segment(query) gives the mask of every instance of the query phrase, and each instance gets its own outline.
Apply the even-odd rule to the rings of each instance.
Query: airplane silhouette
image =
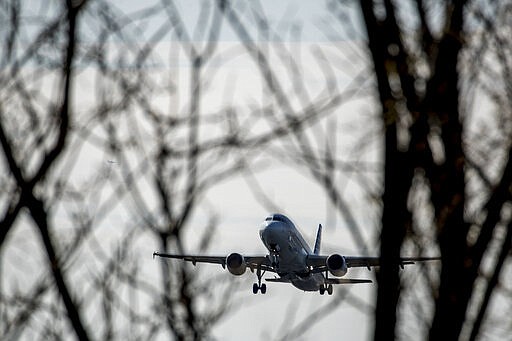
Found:
[[[162,253],[155,251],[152,256],[185,260],[194,263],[211,263],[220,264],[223,268],[227,268],[230,273],[237,276],[244,274],[248,267],[252,272],[256,271],[257,283],[253,283],[253,293],[266,293],[266,284],[261,282],[263,275],[267,272],[275,272],[278,277],[264,279],[268,282],[290,283],[298,289],[306,291],[318,291],[322,295],[326,292],[331,296],[333,292],[333,285],[340,284],[348,284],[371,283],[370,279],[339,278],[346,275],[349,268],[362,267],[370,269],[380,264],[380,257],[352,256],[343,256],[339,254],[320,255],[320,251],[322,231],[322,225],[319,226],[313,251],[308,245],[291,220],[284,215],[275,213],[266,218],[259,233],[262,241],[268,251],[268,255],[244,255],[237,253],[232,253],[226,256],[187,255]],[[441,257],[400,257],[397,266],[412,264],[417,261],[426,261],[439,260]],[[329,277],[329,272],[334,278]]]

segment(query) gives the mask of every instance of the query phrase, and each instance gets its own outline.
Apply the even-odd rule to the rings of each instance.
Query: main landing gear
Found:
[[[319,289],[319,291],[320,295],[324,295],[325,292],[329,293],[328,294],[328,295],[332,295],[333,291],[333,287],[332,284],[328,284],[330,285],[321,285]]]
[[[254,283],[253,286],[253,293],[255,294],[259,293],[258,292],[259,289],[263,295],[264,294],[266,293],[266,284],[264,283],[260,285],[258,283]]]
[[[266,285],[264,282],[262,285],[261,281],[262,277],[263,276],[265,272],[263,272],[262,274],[260,266],[259,268],[258,266],[256,276],[257,274],[258,283],[254,283],[253,286],[253,293],[256,294],[257,294],[259,290],[263,294],[267,293],[266,292]]]

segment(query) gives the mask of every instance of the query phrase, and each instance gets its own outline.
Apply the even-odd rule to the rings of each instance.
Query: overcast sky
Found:
[[[214,335],[220,340],[246,340],[277,339],[284,336],[283,331],[292,332],[289,339],[348,340],[367,340],[372,334],[374,284],[337,286],[333,296],[302,292],[288,284],[270,283],[266,295],[252,295],[252,284],[257,277],[249,272],[237,279],[241,282],[241,290],[235,293],[234,308],[214,329]],[[324,71],[318,61],[319,51],[332,65],[338,65],[330,74],[340,91],[350,86],[351,80],[368,72],[362,44],[357,6],[350,4],[345,12],[335,13],[328,8],[329,1],[265,1],[256,2],[237,1],[235,9],[247,19],[252,39],[277,51],[282,41],[292,43],[288,46],[302,74],[302,79],[313,97],[324,94],[326,83]],[[376,212],[364,209],[371,200],[351,177],[338,174],[336,180],[345,199],[349,203],[371,249],[363,251],[356,248],[349,232],[350,224],[336,213],[319,184],[311,178],[311,174],[295,165],[268,157],[261,167],[252,171],[260,187],[282,212],[294,221],[308,242],[313,245],[318,223],[324,224],[323,251],[329,253],[376,255]],[[237,252],[244,254],[267,253],[258,236],[259,225],[270,212],[252,190],[250,178],[239,176],[225,181],[207,193],[193,217],[186,235],[186,251],[194,254],[198,243],[197,237],[209,213],[214,212],[219,215],[219,227],[209,252],[216,255]],[[212,112],[229,102],[232,107],[241,109],[261,102],[263,84],[257,67],[239,42],[239,38],[224,20],[220,36],[219,52],[208,65],[211,75],[201,108],[206,112]],[[378,162],[378,136],[368,140],[368,132],[377,130],[374,123],[367,123],[373,112],[368,96],[362,100],[346,101],[308,133],[320,137],[319,141],[336,141],[338,160]],[[70,183],[87,181],[100,165],[112,172],[121,172],[126,165],[118,161],[105,165],[104,155],[97,153],[93,147],[82,148]],[[127,207],[116,207],[95,231],[107,250],[116,246],[125,232],[118,227],[129,224],[132,217]],[[208,36],[197,27],[202,6],[211,6],[213,1],[175,1],[191,42],[203,41]],[[168,20],[164,12],[128,25],[122,31],[132,40],[123,43],[145,44]],[[86,69],[79,72],[75,89],[76,115],[85,114],[97,89],[93,70]],[[181,55],[176,59],[169,58],[169,45],[178,38],[169,34],[155,53],[154,73],[157,78],[171,67],[188,71],[191,65]],[[140,239],[134,252],[147,260],[143,275],[152,278],[158,271],[158,261],[150,258],[157,245],[150,237]],[[293,93],[294,85],[285,62],[275,56],[270,59],[287,93]],[[118,12],[130,17],[151,6],[148,2],[132,1],[117,1]],[[196,269],[205,280],[231,275],[219,266],[203,264]],[[17,248],[25,248],[29,229],[19,228],[11,233]],[[117,57],[125,55],[128,62],[131,51],[122,49],[120,41],[112,41],[113,50],[108,52]],[[258,14],[267,18],[270,25],[267,36],[257,33]],[[78,253],[81,267],[95,266],[88,255],[91,249],[85,248]],[[361,269],[349,271],[348,277],[374,279],[373,273]],[[84,25],[80,28],[93,39],[97,36],[97,27]],[[165,111],[169,103],[155,95],[153,104]],[[174,84],[180,92],[188,83],[177,78]],[[182,110],[187,108],[186,89],[180,100]],[[69,226],[68,218],[57,216],[60,226]],[[372,81],[363,78],[357,86],[368,87]],[[290,97],[293,105],[300,105],[301,97]],[[229,97],[226,84],[235,84]],[[366,137],[364,146],[357,141]],[[310,327],[307,322],[309,318],[314,322]],[[15,260],[6,264],[17,264]]]
[[[331,1],[285,0],[281,1],[269,0],[259,1],[235,1],[233,7],[244,18],[253,40],[278,41],[307,41],[316,42],[360,38],[361,32],[361,26],[357,23],[361,19],[357,1],[345,1],[344,11],[332,11]],[[187,36],[194,41],[206,40],[209,34],[201,29],[205,25],[197,25],[202,22],[211,18],[202,16],[201,9],[207,7],[216,7],[218,2],[209,0],[190,1],[184,0],[173,1],[180,14],[188,33]],[[156,7],[161,6],[159,0],[141,2],[137,1],[117,1],[117,9],[129,16],[152,7],[152,1]],[[237,35],[224,21],[219,37],[220,41],[240,41]],[[355,31],[346,32],[343,27],[343,23],[333,24],[333,18],[346,23],[352,21],[356,23],[354,26],[359,29]],[[150,21],[144,23],[148,32],[152,32],[151,27],[158,27],[161,23],[152,16]],[[268,23],[268,34],[262,34],[259,28],[262,18]],[[168,19],[165,13],[161,13],[161,18],[163,22]],[[142,38],[133,36],[134,39]]]

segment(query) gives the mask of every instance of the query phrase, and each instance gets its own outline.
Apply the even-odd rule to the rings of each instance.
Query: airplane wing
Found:
[[[193,255],[172,254],[162,253],[155,251],[153,254],[153,259],[155,256],[164,258],[179,259],[191,262],[194,266],[197,263],[205,263],[220,264],[224,268],[226,268],[226,260],[227,256],[215,256]],[[259,266],[259,268],[264,271],[276,272],[272,266],[270,260],[265,256],[247,256],[243,256],[246,266],[252,270],[257,270]]]
[[[364,267],[368,268],[378,266],[380,265],[380,257],[364,257],[344,256],[348,268],[355,267]],[[440,257],[401,257],[399,261],[398,265],[402,267],[405,265],[413,264],[418,261],[427,261],[440,260]]]
[[[344,256],[347,268],[360,267],[365,267],[369,269],[380,265],[380,257],[353,256]],[[326,261],[329,256],[323,255],[311,255],[313,254],[307,256],[307,265],[312,267],[312,272],[323,272],[327,270]],[[440,260],[440,257],[401,257],[398,264],[401,268],[405,265],[413,264],[418,261],[427,261]]]

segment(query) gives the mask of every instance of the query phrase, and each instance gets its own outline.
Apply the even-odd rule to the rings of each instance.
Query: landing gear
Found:
[[[261,281],[262,277],[265,272],[262,273],[260,267],[257,268],[257,272],[256,274],[258,279],[258,283],[254,283],[253,286],[253,294],[257,294],[259,290],[260,292],[261,290],[261,294],[265,294],[267,289],[265,283],[262,284]]]
[[[333,293],[333,288],[332,284],[329,284],[326,289],[328,293],[328,295],[332,295]]]
[[[267,289],[266,286],[266,284],[264,283],[260,285],[259,285],[256,283],[254,283],[253,286],[253,293],[256,294],[259,292],[257,291],[261,291],[262,294],[265,294]]]
[[[272,267],[277,268],[279,265],[279,253],[278,255],[277,251],[272,251],[267,257],[271,263]]]
[[[323,284],[322,284],[319,289],[319,291],[320,295],[324,295],[324,294],[327,290],[328,295],[332,295],[333,293],[333,288],[332,284],[327,284],[329,285]],[[330,272],[326,271],[325,276],[326,282],[329,278],[329,273]]]
[[[324,295],[325,292],[329,293],[328,294],[328,295],[332,295],[333,291],[333,287],[332,284],[328,284],[330,285],[321,285],[319,289],[319,291],[320,295]]]

